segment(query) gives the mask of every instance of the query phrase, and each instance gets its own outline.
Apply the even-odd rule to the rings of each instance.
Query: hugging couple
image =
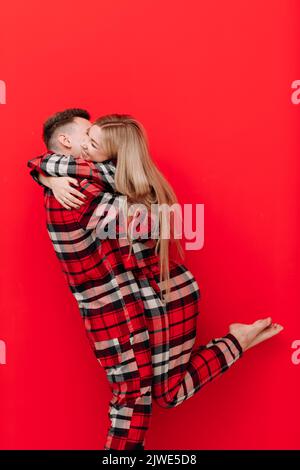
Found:
[[[110,424],[104,445],[104,450],[126,450],[145,449],[145,439],[151,420],[153,399],[163,408],[176,407],[193,396],[206,384],[226,371],[250,348],[279,333],[284,327],[273,322],[270,316],[255,321],[251,324],[231,323],[223,337],[211,339],[208,344],[195,347],[200,298],[200,288],[194,276],[182,262],[184,255],[180,242],[176,238],[167,213],[159,213],[158,239],[122,236],[111,238],[105,237],[107,222],[114,220],[117,233],[123,236],[124,224],[120,223],[120,208],[124,209],[124,198],[131,204],[140,204],[149,209],[154,204],[171,206],[178,203],[175,191],[151,158],[146,131],[141,123],[132,116],[125,114],[112,114],[104,116],[91,123],[89,112],[71,108],[55,114],[44,123],[43,138],[48,152],[27,162],[33,179],[44,187],[44,203],[46,212],[47,230],[69,286],[78,303],[79,310],[88,339],[98,361],[105,371],[112,392],[109,407]],[[170,255],[172,247],[181,257],[181,261]],[[163,237],[162,233],[170,233],[170,238]],[[109,218],[100,218],[105,213],[109,213]]]

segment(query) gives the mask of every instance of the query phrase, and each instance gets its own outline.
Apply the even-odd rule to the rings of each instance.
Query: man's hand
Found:
[[[86,196],[71,186],[71,184],[78,186],[78,182],[75,178],[69,177],[46,177],[40,174],[39,179],[43,184],[51,189],[57,201],[66,209],[71,210],[72,208],[79,209],[84,202]]]

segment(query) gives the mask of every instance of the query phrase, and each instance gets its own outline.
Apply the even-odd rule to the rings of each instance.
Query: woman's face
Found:
[[[102,162],[110,158],[103,153],[101,144],[102,140],[102,132],[100,127],[96,125],[93,125],[87,129],[86,134],[81,145],[81,150],[82,156],[85,160],[89,160],[98,162]]]

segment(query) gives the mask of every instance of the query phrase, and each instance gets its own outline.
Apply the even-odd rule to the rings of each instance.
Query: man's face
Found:
[[[69,134],[70,146],[71,146],[70,150],[70,154],[74,156],[74,157],[78,157],[80,156],[82,151],[81,146],[81,145],[84,140],[86,136],[87,131],[90,127],[92,123],[88,120],[80,117],[75,117],[73,120],[72,125],[73,123],[72,129]]]

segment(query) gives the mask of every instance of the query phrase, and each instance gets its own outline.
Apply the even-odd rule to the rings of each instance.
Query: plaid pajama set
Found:
[[[182,264],[170,260],[171,294],[166,306],[160,300],[159,259],[155,253],[153,239],[143,240],[137,237],[133,242],[133,251],[129,255],[129,243],[125,237],[99,239],[97,228],[106,226],[107,219],[99,218],[99,206],[104,210],[100,213],[110,214],[113,207],[116,220],[121,195],[115,191],[114,178],[116,163],[112,157],[101,164],[66,155],[59,155],[49,152],[28,162],[32,176],[38,183],[37,172],[47,176],[69,176],[77,178],[79,185],[77,189],[87,197],[86,202],[78,209],[67,210],[57,202],[51,190],[44,186],[44,199],[47,229],[68,284],[77,301],[88,339],[98,361],[105,370],[112,394],[109,406],[110,427],[104,449],[119,450],[144,449],[146,433],[150,423],[153,399],[162,407],[168,408],[175,407],[194,395],[206,384],[230,368],[244,354],[236,336],[229,333],[223,337],[212,339],[208,344],[194,348],[200,295],[199,287],[192,273]]]

